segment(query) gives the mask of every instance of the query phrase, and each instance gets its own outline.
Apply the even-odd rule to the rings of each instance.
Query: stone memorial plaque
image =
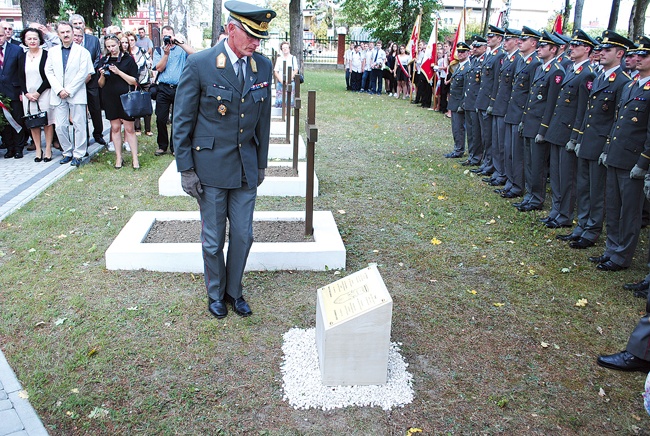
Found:
[[[316,338],[322,384],[329,386],[358,385],[377,385],[386,383],[392,312],[392,300],[376,266],[372,265],[322,288],[317,290]]]

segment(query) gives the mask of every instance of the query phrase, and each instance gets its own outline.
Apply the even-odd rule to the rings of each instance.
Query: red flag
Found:
[[[407,48],[409,54],[414,58],[417,56],[418,50],[418,45],[420,34],[421,13],[419,14],[414,25],[410,39]]]
[[[562,34],[562,15],[560,14],[559,13],[556,17],[555,22],[554,20],[553,30],[559,34]]]
[[[437,63],[437,51],[438,29],[438,19],[436,19],[427,46],[425,50],[425,54],[421,69],[427,78],[430,83],[433,79],[435,72],[434,68]]]
[[[461,14],[460,21],[455,35],[454,40],[451,51],[450,58],[450,63],[455,61],[457,64],[458,60],[456,50],[458,42],[465,42],[465,33],[466,13],[465,8]]]

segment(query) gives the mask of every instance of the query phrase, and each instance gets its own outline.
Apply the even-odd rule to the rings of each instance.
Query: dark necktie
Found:
[[[3,67],[4,61],[4,57],[3,46],[0,46],[0,69],[4,68]]]
[[[237,60],[238,66],[238,72],[237,76],[239,80],[240,91],[241,90],[243,90],[244,84],[244,71],[245,63],[243,58],[241,58]]]

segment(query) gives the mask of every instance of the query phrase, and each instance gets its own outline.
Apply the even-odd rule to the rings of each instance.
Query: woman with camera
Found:
[[[47,124],[43,127],[45,134],[45,156],[43,152],[41,142],[41,127],[30,128],[33,141],[36,147],[34,162],[50,162],[52,158],[52,147],[54,132],[54,117],[50,105],[50,84],[45,74],[45,65],[47,57],[47,51],[40,47],[45,43],[43,33],[38,28],[25,28],[20,35],[22,44],[28,48],[19,63],[24,113],[34,115],[42,111],[47,112]]]
[[[129,92],[129,87],[137,85],[138,68],[133,57],[123,51],[118,37],[114,35],[107,35],[104,42],[107,53],[102,60],[102,66],[99,70],[100,74],[98,82],[101,92],[102,108],[111,125],[111,139],[115,147],[116,156],[115,169],[121,169],[124,163],[122,156],[122,147],[121,126],[124,124],[125,140],[130,145],[132,157],[132,165],[134,169],[139,169],[137,139],[134,128],[134,120],[125,113],[119,96]]]
[[[136,45],[136,36],[131,32],[128,31],[123,34],[121,41],[125,41],[126,40],[128,45],[126,46],[122,44],[124,51],[130,53],[133,57],[138,68],[138,83],[141,89],[148,92],[151,82],[151,77],[150,70],[152,66],[152,60],[151,58],[145,49]],[[144,119],[145,132],[147,136],[153,136],[151,129],[151,115],[147,115],[143,117]],[[135,119],[135,127],[136,135],[139,135],[141,131],[141,122],[139,117]]]

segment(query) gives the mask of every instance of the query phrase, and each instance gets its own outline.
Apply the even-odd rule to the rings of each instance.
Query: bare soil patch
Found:
[[[296,173],[294,173],[292,166],[270,166],[266,168],[265,175],[267,177],[296,177],[299,175]]]
[[[144,243],[200,243],[201,222],[196,220],[172,220],[170,221],[156,221],[145,238]],[[259,242],[314,242],[313,235],[308,237],[304,237],[304,229],[305,225],[303,221],[254,221],[253,226],[254,241]],[[228,239],[228,227],[226,230],[226,242]]]
[[[271,137],[270,139],[270,143],[273,144],[287,144],[291,142],[287,142],[285,137]]]

